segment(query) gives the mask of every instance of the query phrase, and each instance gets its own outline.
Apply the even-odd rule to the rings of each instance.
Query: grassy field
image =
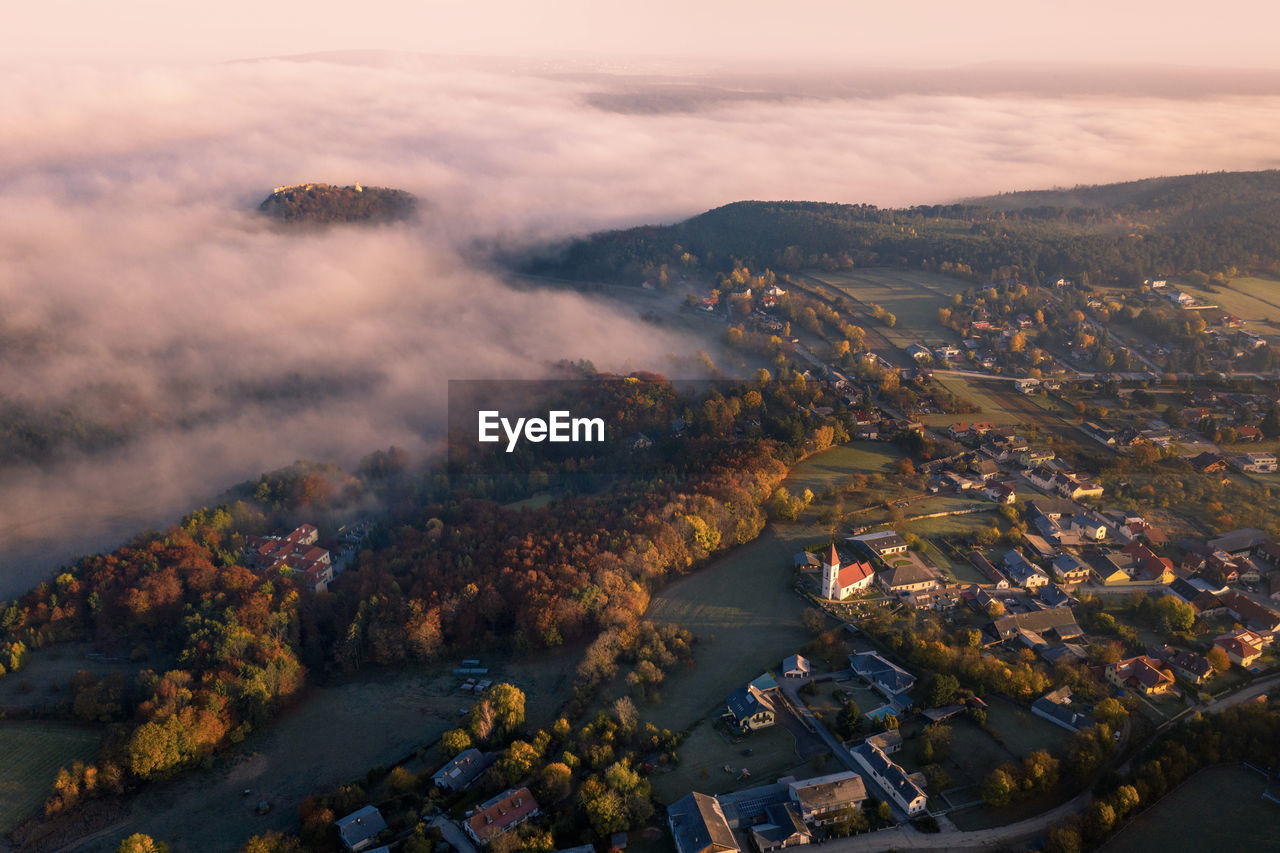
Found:
[[[251,835],[269,830],[288,831],[296,827],[297,807],[304,797],[361,777],[372,767],[387,766],[438,738],[443,731],[453,727],[475,698],[457,692],[461,679],[450,672],[456,660],[429,667],[380,670],[311,689],[300,706],[243,743],[241,750],[210,770],[146,788],[131,803],[130,821],[117,831],[84,848],[111,853],[126,835],[141,831],[168,842],[174,851],[235,850]],[[531,728],[546,725],[567,697],[582,647],[576,647],[538,658],[499,660],[490,654],[482,657],[491,678],[515,684],[526,693],[526,714]],[[259,799],[267,799],[275,806],[269,814],[258,817],[251,808]],[[250,797],[241,796],[244,788],[253,791]]]
[[[901,347],[913,342],[938,343],[951,341],[954,334],[937,324],[937,310],[950,304],[951,296],[967,289],[970,285],[958,279],[924,272],[889,269],[869,269],[844,272],[823,272],[809,273],[813,278],[844,291],[869,309],[872,304],[878,304],[898,318],[893,329],[868,318],[867,322],[894,344]]]
[[[1280,817],[1280,805],[1260,798],[1267,785],[1262,777],[1240,766],[1210,768],[1202,772],[1137,818],[1100,849],[1105,853],[1162,853],[1172,850],[1258,850],[1275,849]]]
[[[654,796],[659,802],[672,803],[692,790],[713,795],[771,782],[783,775],[803,773],[810,763],[801,761],[796,753],[795,740],[791,733],[781,726],[774,726],[754,732],[735,745],[708,720],[697,726],[679,749],[680,764],[672,770],[652,776]],[[741,772],[744,768],[750,773],[749,779],[742,779]],[[746,749],[751,749],[751,756],[743,755]],[[730,773],[724,770],[725,765],[731,767]]]
[[[1223,310],[1236,315],[1257,328],[1263,334],[1280,332],[1280,281],[1268,278],[1243,277],[1232,280],[1227,287],[1216,287],[1212,292],[1181,281],[1175,282],[1178,288],[1188,292],[1207,303],[1217,305]]]
[[[856,472],[888,472],[903,455],[894,446],[884,442],[852,442],[847,445],[838,446],[812,456],[795,466],[784,483],[785,487],[794,494],[800,494],[806,487],[817,494]]]
[[[764,671],[778,666],[782,659],[812,639],[800,625],[800,615],[807,605],[789,588],[793,550],[770,527],[760,538],[738,549],[704,569],[667,587],[651,604],[645,618],[655,622],[679,624],[698,635],[693,671],[670,674],[663,686],[664,703],[658,708],[642,708],[642,715],[662,728],[683,729],[721,707],[727,695]]]
[[[987,722],[989,727],[999,732],[1002,743],[1011,751],[1021,758],[1038,749],[1046,749],[1055,756],[1062,757],[1070,732],[1032,714],[1023,708],[998,696],[990,696],[988,700],[989,706]]]
[[[100,733],[92,729],[54,722],[2,721],[0,727],[0,834],[7,833],[23,818],[41,805],[47,797],[58,770],[77,760],[90,760],[97,755]]]
[[[131,679],[147,665],[163,671],[167,663],[157,658],[146,662],[110,661],[87,657],[92,648],[88,643],[54,645],[32,650],[28,664],[18,671],[0,678],[0,711],[32,711],[59,705],[65,701],[65,686],[78,671],[88,671],[99,678],[115,672],[121,673]]]

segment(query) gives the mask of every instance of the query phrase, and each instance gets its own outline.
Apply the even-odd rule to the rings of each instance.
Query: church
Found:
[[[840,601],[855,593],[869,588],[875,576],[871,563],[855,561],[844,566],[833,543],[829,555],[822,560],[821,594],[826,600]]]

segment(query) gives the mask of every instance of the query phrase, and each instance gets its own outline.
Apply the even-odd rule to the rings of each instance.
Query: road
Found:
[[[906,821],[908,817],[891,798],[888,791],[878,784],[854,758],[850,751],[814,715],[799,695],[798,690],[811,679],[806,678],[798,679],[782,679],[782,689],[787,700],[801,717],[825,742],[836,758],[850,770],[862,777],[869,793],[873,795],[879,800],[889,803],[895,820]]]

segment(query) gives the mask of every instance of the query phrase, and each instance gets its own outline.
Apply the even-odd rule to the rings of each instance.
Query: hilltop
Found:
[[[363,187],[358,183],[352,186],[341,187],[320,183],[309,183],[276,188],[259,206],[259,210],[283,222],[291,224],[322,224],[363,222],[372,223],[399,221],[412,218],[416,214],[417,200],[413,195],[403,190],[380,187]]]
[[[879,266],[900,266],[946,272],[977,280],[1017,273],[1035,283],[1062,275],[1103,284],[1134,285],[1148,277],[1239,269],[1280,271],[1280,171],[1200,174],[1063,190],[1014,193],[954,203],[893,209],[869,205],[782,201],[743,201],[729,204],[677,223],[596,234],[551,247],[524,262],[527,271],[569,279],[639,281],[656,275],[665,266],[726,273],[738,264],[781,271]]]

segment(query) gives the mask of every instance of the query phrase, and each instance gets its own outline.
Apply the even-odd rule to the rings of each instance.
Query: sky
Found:
[[[1276,66],[1276,33],[1280,31],[1280,6],[1261,0],[1227,0],[1210,4],[1185,0],[1077,0],[1071,3],[1018,0],[917,0],[908,4],[861,0],[610,0],[364,0],[358,3],[329,0],[233,0],[197,4],[158,0],[44,0],[38,3],[9,4],[0,33],[0,61],[109,62],[214,61],[331,50],[376,49],[449,54],[545,56],[573,53],[605,58],[674,57],[752,65],[823,63],[932,67],[981,61],[1065,61],[1089,64],[1142,63],[1253,68]]]

